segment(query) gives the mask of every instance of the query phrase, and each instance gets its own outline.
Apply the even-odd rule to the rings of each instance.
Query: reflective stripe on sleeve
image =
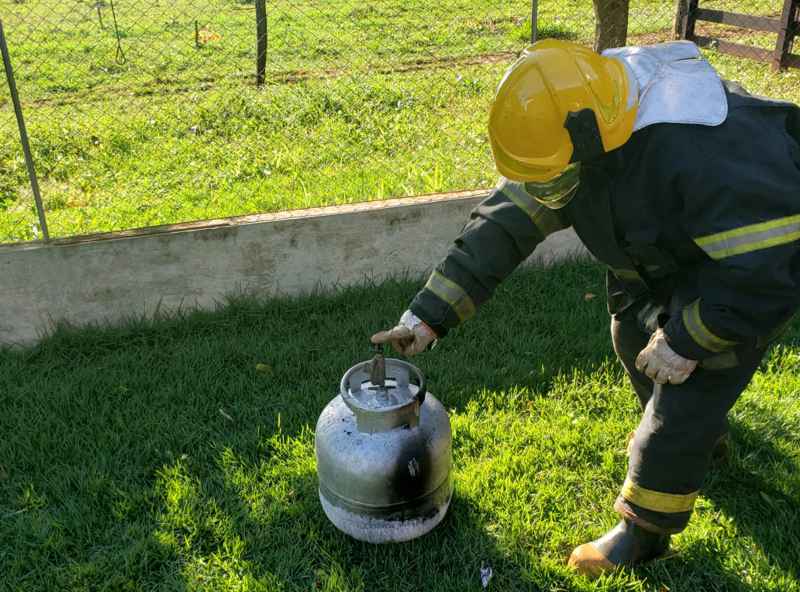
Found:
[[[642,281],[640,274],[636,271],[631,269],[617,268],[612,268],[612,271],[617,278],[623,281]]]
[[[727,340],[720,337],[711,332],[704,323],[700,315],[700,301],[699,298],[683,309],[682,320],[688,332],[694,341],[706,350],[717,353],[726,351],[738,344],[736,342]]]
[[[457,284],[439,272],[435,270],[424,287],[445,302],[454,310],[460,321],[465,321],[475,314],[475,306],[471,297]]]
[[[699,492],[697,491],[687,494],[677,494],[665,493],[647,489],[636,484],[628,477],[623,486],[621,493],[622,497],[628,501],[642,508],[656,512],[669,513],[678,513],[687,512],[692,510]]]
[[[792,242],[800,239],[800,215],[794,215],[765,222],[750,225],[706,236],[695,238],[694,242],[699,246],[712,258],[717,260]]]
[[[566,227],[561,221],[558,216],[549,209],[538,203],[526,190],[523,183],[516,183],[503,178],[496,188],[500,191],[528,215],[536,226],[545,237],[553,233]]]

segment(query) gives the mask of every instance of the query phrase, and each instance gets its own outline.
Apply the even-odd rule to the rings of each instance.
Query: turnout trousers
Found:
[[[648,530],[665,533],[675,533],[683,530],[690,519],[696,498],[710,464],[714,446],[728,431],[727,414],[750,381],[766,351],[766,347],[751,348],[737,352],[726,360],[710,360],[697,368],[685,383],[678,385],[658,385],[635,369],[635,358],[648,342],[651,333],[640,318],[641,306],[634,306],[626,311],[612,315],[611,331],[614,348],[632,384],[644,413],[631,443],[627,478],[614,506],[617,512]],[[681,300],[673,297],[667,305],[665,312],[680,310]]]

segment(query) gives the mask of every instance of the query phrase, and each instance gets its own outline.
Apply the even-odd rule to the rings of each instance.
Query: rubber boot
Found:
[[[627,520],[622,520],[610,531],[595,541],[581,545],[574,550],[569,558],[568,565],[579,573],[592,578],[600,577],[604,573],[615,570],[623,566],[633,566],[652,559],[662,556],[669,547],[670,535],[666,534],[651,532]]]

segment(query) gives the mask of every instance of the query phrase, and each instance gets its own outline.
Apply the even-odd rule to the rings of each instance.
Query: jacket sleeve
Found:
[[[425,286],[416,296],[410,306],[410,310],[433,329],[442,338],[447,332],[472,316],[480,305],[490,298],[498,284],[532,253],[536,246],[550,234],[569,226],[561,213],[546,208],[537,203],[526,191],[523,184],[502,179],[495,190],[471,213],[470,218],[444,260],[436,267]]]

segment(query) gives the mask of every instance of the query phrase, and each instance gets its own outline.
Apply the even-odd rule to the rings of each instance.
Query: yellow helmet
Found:
[[[621,62],[601,56],[589,49],[572,43],[556,40],[543,40],[527,48],[507,71],[499,85],[490,114],[489,133],[492,149],[498,170],[504,177],[521,182],[547,182],[560,175],[569,163],[592,158],[623,145],[632,134],[638,103],[638,89]]]

